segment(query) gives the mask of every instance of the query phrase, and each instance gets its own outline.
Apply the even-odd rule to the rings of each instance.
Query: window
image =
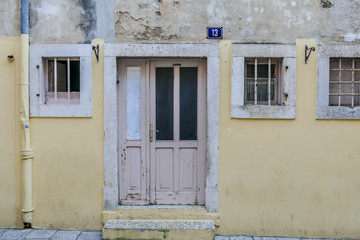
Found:
[[[279,83],[279,69],[281,60],[277,59],[265,58],[247,58],[245,64],[245,105],[280,105],[279,96],[279,89],[277,89],[281,86]]]
[[[34,44],[30,48],[30,116],[35,117],[92,117],[92,50],[90,44],[46,44],[40,45]]]
[[[80,104],[80,58],[49,58],[44,60],[46,65],[46,93],[45,104]]]
[[[231,118],[279,119],[295,119],[296,83],[296,45],[266,44],[232,44],[232,65],[231,88]]]
[[[316,119],[360,119],[360,46],[356,45],[335,45],[319,44],[318,49],[317,76],[317,96]]]
[[[360,58],[330,58],[330,74],[329,85],[330,83],[329,92],[329,106],[345,106],[352,107],[360,105]]]

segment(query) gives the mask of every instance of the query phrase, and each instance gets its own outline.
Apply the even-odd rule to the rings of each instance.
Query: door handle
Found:
[[[153,138],[154,132],[159,132],[159,130],[154,129],[154,128],[153,124],[149,124],[149,130],[150,128],[149,133],[150,142],[153,142]]]

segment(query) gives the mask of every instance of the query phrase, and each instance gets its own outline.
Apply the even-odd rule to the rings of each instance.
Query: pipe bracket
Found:
[[[20,210],[24,213],[29,213],[34,211],[34,209],[24,210],[26,209],[22,209]]]

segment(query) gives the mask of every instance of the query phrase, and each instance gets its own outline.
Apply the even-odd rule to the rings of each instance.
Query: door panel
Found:
[[[174,165],[174,153],[173,149],[159,148],[156,151],[156,172],[157,176],[156,189],[158,189],[158,191],[173,191],[173,185],[174,176],[173,178],[174,172],[173,173]]]
[[[180,149],[180,159],[183,161],[180,161],[180,190],[187,191],[196,191],[196,173],[195,168],[196,170],[197,154],[197,149],[191,149],[184,148]]]
[[[120,162],[119,166],[120,198],[120,204],[129,205],[154,204],[204,204],[205,174],[206,112],[206,87],[204,73],[205,64],[203,60],[119,60],[119,76],[120,80],[119,93],[119,116]]]
[[[205,92],[204,79],[202,75],[203,62],[199,61],[155,61],[150,66],[151,71],[150,80],[150,122],[155,123],[156,138],[150,144],[150,152],[153,153],[150,159],[150,164],[157,166],[151,181],[157,183],[150,186],[150,203],[157,204],[203,204],[203,197],[198,196],[203,193],[205,179],[204,171],[199,169],[205,169],[205,150],[204,145],[206,133],[197,125],[206,125],[203,119],[206,112],[204,103]],[[173,118],[173,135],[166,138],[163,137],[164,125],[160,124]],[[167,100],[166,104],[171,104],[172,106],[167,107],[167,113],[171,112],[171,116],[158,114],[159,111],[164,111],[163,107],[165,104],[160,99]],[[164,92],[159,86],[159,84],[168,86]],[[172,154],[164,155],[159,153],[165,150]],[[173,74],[163,74],[166,68],[169,73],[173,69]],[[161,185],[162,181],[166,181],[169,183]],[[169,184],[168,188],[162,187]],[[164,168],[159,167],[163,164]],[[172,132],[167,129],[165,131]]]
[[[119,63],[119,111],[119,138],[120,150],[119,178],[120,182],[119,191],[120,204],[129,205],[143,205],[149,203],[147,191],[148,185],[146,170],[148,168],[146,159],[148,159],[147,146],[148,139],[147,134],[148,131],[146,126],[147,120],[146,104],[147,98],[147,87],[148,78],[146,78],[146,73],[147,65],[146,61],[136,60],[120,60]]]

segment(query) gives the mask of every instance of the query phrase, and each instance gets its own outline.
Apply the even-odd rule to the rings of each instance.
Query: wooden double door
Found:
[[[160,60],[120,59],[118,63],[119,75],[119,191],[119,204],[126,205],[170,204],[183,205],[204,205],[206,142],[206,98],[205,59],[172,59]]]

